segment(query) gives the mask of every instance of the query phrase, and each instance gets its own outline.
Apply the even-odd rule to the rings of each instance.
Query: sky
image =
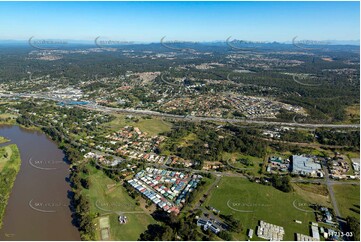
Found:
[[[360,2],[0,2],[0,40],[28,39],[33,36],[38,39],[54,39],[93,40],[99,36],[104,39],[123,41],[152,42],[158,42],[165,35],[167,41],[224,41],[230,36],[235,39],[258,41],[290,41],[297,35],[299,39],[316,40],[360,40]]]

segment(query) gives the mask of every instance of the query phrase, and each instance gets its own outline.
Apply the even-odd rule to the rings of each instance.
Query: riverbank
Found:
[[[0,116],[0,124],[12,125],[16,124],[16,120],[17,116],[9,113],[1,113]]]
[[[8,198],[5,212],[2,216],[2,226],[0,230],[0,241],[9,240],[11,235],[11,240],[25,241],[34,240],[47,241],[60,240],[71,241],[80,240],[79,232],[73,223],[69,197],[71,193],[68,180],[69,176],[69,164],[63,151],[59,149],[57,144],[53,141],[42,131],[27,128],[25,129],[20,125],[4,125],[0,127],[0,135],[10,140],[10,144],[14,144],[18,147],[21,159],[21,166]],[[2,144],[3,147],[9,144]]]
[[[3,125],[14,126],[18,126],[26,130],[33,131],[38,131],[42,132],[42,129],[38,127],[33,125],[31,126],[27,126],[17,123],[17,122],[9,124],[9,123],[4,122],[0,122],[0,126]]]
[[[0,147],[0,229],[2,226],[2,222],[5,211],[9,197],[17,175],[20,169],[21,162],[19,149],[15,144],[11,144],[11,145]]]
[[[4,137],[0,136],[0,144],[2,144],[10,141]]]

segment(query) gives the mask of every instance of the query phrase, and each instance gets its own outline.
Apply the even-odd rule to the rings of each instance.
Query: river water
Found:
[[[20,151],[22,161],[20,170],[16,178],[8,203],[3,220],[3,225],[0,231],[0,240],[80,240],[80,236],[76,227],[72,223],[71,212],[69,208],[70,201],[67,193],[71,190],[67,179],[69,175],[69,166],[66,161],[64,153],[57,146],[54,142],[41,132],[28,130],[15,126],[6,126],[0,125],[0,135],[12,141],[8,143],[0,145],[16,144]]]

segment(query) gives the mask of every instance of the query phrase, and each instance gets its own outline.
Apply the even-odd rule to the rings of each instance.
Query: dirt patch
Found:
[[[309,192],[324,196],[328,196],[328,191],[326,186],[322,184],[308,184],[296,183],[298,184],[294,184],[299,187],[303,190]]]

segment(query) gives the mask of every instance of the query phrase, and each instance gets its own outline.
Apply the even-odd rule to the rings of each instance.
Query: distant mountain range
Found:
[[[321,40],[323,41],[318,41],[320,42],[327,43],[327,45],[351,45],[360,46],[360,40]],[[62,39],[46,39],[44,40],[61,41],[68,43],[70,45],[74,44],[77,45],[81,44],[88,45],[93,45],[95,42],[95,40],[82,40]],[[222,45],[223,45],[227,42],[224,40],[218,40],[216,41],[203,41],[199,42],[189,41],[190,42],[185,41],[184,44],[186,44],[190,45],[195,43],[198,44]],[[0,38],[0,44],[28,44],[28,40],[10,40],[12,39],[2,40]],[[292,41],[281,42],[273,41],[254,41],[258,45],[282,44],[292,44]],[[160,44],[160,40],[159,42],[152,41],[154,42],[147,42],[135,41],[130,44],[126,44],[128,45],[141,44]],[[232,39],[231,43],[232,42],[237,41],[245,41],[243,40]],[[165,41],[166,44],[169,41]],[[169,40],[170,42],[173,40]],[[181,44],[183,43],[179,43],[177,44]]]

